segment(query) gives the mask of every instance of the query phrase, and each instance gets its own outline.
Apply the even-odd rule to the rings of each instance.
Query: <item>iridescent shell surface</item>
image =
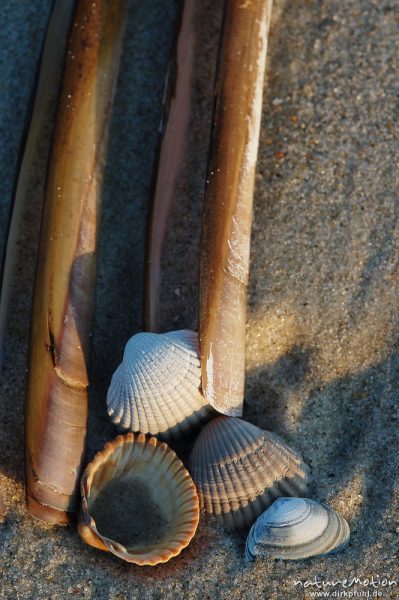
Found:
[[[345,519],[328,506],[307,498],[279,498],[256,520],[249,533],[246,544],[246,558],[251,561],[257,557],[289,559],[301,559],[318,555],[334,554],[344,549],[348,545],[350,534],[349,527]]]
[[[86,468],[81,480],[82,502],[78,528],[81,537],[87,544],[112,553],[125,561],[139,565],[154,565],[165,562],[177,555],[187,546],[195,533],[199,519],[199,502],[195,486],[189,474],[174,452],[165,444],[153,437],[149,438],[142,434],[127,433],[106,444]]]
[[[126,345],[122,362],[114,373],[107,395],[108,413],[115,424],[122,430],[138,431],[155,435],[165,440],[178,438],[200,428],[215,412],[201,394],[201,369],[200,365],[197,334],[189,329],[164,334],[140,333],[132,337]]]
[[[188,468],[197,487],[201,503],[206,512],[222,517],[225,525],[239,527],[251,525],[260,514],[279,496],[306,496],[309,469],[303,462],[299,455],[289,448],[277,435],[263,430],[239,418],[220,416],[213,420],[203,428],[196,441],[189,457]]]

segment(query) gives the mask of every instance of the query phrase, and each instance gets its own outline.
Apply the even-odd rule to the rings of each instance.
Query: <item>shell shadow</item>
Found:
[[[303,4],[282,2],[275,13],[270,48],[254,208],[253,236],[249,293],[249,356],[253,362],[258,348],[250,333],[266,337],[268,328],[256,330],[256,322],[265,325],[281,309],[298,325],[292,346],[299,364],[286,352],[266,366],[249,368],[247,372],[245,418],[282,435],[312,468],[315,497],[331,503],[349,520],[353,534],[348,557],[363,561],[366,550],[396,528],[389,521],[397,504],[398,476],[398,424],[397,391],[399,376],[397,325],[399,311],[397,275],[398,256],[397,245],[399,221],[394,163],[380,160],[389,150],[389,126],[386,134],[384,116],[398,100],[391,95],[375,105],[368,99],[370,75],[378,82],[380,67],[371,59],[360,67],[357,81],[350,67],[366,55],[363,39],[372,44],[376,25],[362,15],[355,30],[342,27],[341,14],[333,14],[333,6],[321,3],[306,12],[306,36],[298,28]],[[289,338],[283,323],[276,334]],[[363,91],[362,113],[355,98]],[[382,131],[371,144],[372,130]]]
[[[399,373],[399,356],[392,352],[382,363],[354,375],[341,378],[311,394],[299,418],[297,432],[299,436],[306,430],[306,440],[318,440],[306,446],[316,479],[319,499],[331,500],[338,498],[342,510],[346,510],[351,514],[352,544],[355,551],[362,552],[377,540],[381,531],[394,531],[393,525],[387,520],[387,516],[397,502],[396,490],[398,485],[399,457],[395,450],[399,437],[397,394],[396,390]],[[358,486],[354,485],[355,476],[361,477]]]
[[[245,409],[245,418],[261,427],[273,430],[287,439],[312,469],[312,492],[319,500],[334,504],[350,522],[352,533],[351,548],[359,555],[377,539],[380,531],[386,530],[394,532],[394,526],[387,521],[387,515],[397,503],[399,456],[396,450],[399,438],[399,410],[397,402],[397,379],[399,375],[399,354],[393,351],[385,360],[371,368],[334,380],[329,384],[311,391],[293,426],[288,427],[279,396],[274,390],[276,374],[291,356],[283,357],[266,370],[257,369],[248,374],[248,402]],[[301,363],[293,379],[299,384],[304,371]],[[280,372],[278,384],[284,388],[284,371]],[[289,399],[290,387],[289,381],[284,390],[284,396]]]
[[[263,429],[279,432],[283,435],[289,434],[286,428],[286,413],[289,407],[286,401],[294,391],[300,388],[309,373],[312,354],[311,350],[297,344],[288,352],[265,367],[260,366],[246,374],[244,417],[248,420],[255,423]]]

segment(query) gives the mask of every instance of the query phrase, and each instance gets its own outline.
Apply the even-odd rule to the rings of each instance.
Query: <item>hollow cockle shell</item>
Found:
[[[302,496],[307,494],[308,468],[303,462],[299,455],[289,448],[277,435],[259,428],[238,418],[220,416],[210,422],[203,428],[194,445],[189,458],[188,468],[197,487],[201,503],[207,512],[221,517],[227,526],[244,527],[253,523],[258,516],[279,496]]]
[[[318,555],[334,554],[345,548],[349,541],[350,533],[349,527],[345,519],[328,506],[313,500],[305,498],[286,498],[280,497],[256,520],[251,529],[247,538],[245,555],[248,560],[253,560],[258,556],[269,558],[294,559],[301,559]]]
[[[80,536],[87,544],[112,553],[125,561],[141,565],[154,565],[164,562],[177,555],[187,546],[195,533],[199,519],[199,501],[195,486],[189,474],[174,452],[165,444],[153,437],[149,438],[142,434],[128,433],[117,437],[100,451],[86,468],[81,479],[82,502],[78,528]]]
[[[197,333],[187,330],[182,330],[163,334],[140,333],[132,337],[127,343],[122,362],[114,373],[107,395],[108,412],[113,422],[123,430],[138,431],[158,436],[166,440],[178,437],[198,428],[215,413],[201,393],[201,370],[200,366]]]

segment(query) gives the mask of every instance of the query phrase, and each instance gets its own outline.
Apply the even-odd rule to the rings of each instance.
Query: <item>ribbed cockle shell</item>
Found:
[[[267,558],[300,559],[318,555],[324,555],[336,553],[345,548],[349,540],[350,533],[348,524],[342,517],[331,508],[316,501],[305,498],[279,498],[256,520],[249,533],[246,544],[246,558],[251,561],[258,556]]]
[[[81,481],[82,504],[78,528],[81,538],[90,545],[114,554],[125,561],[141,565],[154,565],[164,562],[177,555],[188,545],[196,530],[199,518],[199,502],[194,483],[176,454],[165,444],[153,437],[149,438],[142,434],[127,433],[106,444],[84,471]]]
[[[252,524],[259,515],[279,496],[302,496],[307,494],[308,468],[297,454],[286,445],[277,435],[263,430],[238,418],[220,416],[205,426],[199,435],[190,454],[188,467],[197,487],[201,503],[207,512],[222,517],[225,523],[230,526],[242,527]]]
[[[155,435],[167,440],[178,437],[198,428],[211,417],[214,412],[201,393],[201,370],[200,366],[197,334],[189,329],[164,334],[140,333],[132,337],[127,343],[122,362],[113,375],[107,398],[108,412],[113,422],[123,430],[138,431]]]

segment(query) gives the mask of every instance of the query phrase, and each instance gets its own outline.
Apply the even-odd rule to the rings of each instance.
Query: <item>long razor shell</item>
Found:
[[[181,12],[175,46],[165,82],[164,108],[160,126],[160,141],[159,146],[147,239],[144,318],[146,330],[155,332],[159,331],[159,311],[162,255],[166,234],[167,225],[177,186],[186,158],[186,147],[188,139],[191,113],[192,75],[194,64],[194,49],[195,33],[193,25],[194,14],[199,0],[184,0],[181,4]]]
[[[307,487],[309,470],[298,454],[292,450],[276,435],[237,418],[221,416],[215,419],[205,426],[198,437],[190,454],[188,467],[197,487],[201,502],[206,512],[219,516],[227,526],[242,527],[252,524],[259,515],[279,496],[302,496],[307,494]]]
[[[279,498],[256,520],[249,533],[246,544],[246,560],[252,560],[258,557],[296,560],[318,555],[322,556],[339,552],[346,547],[349,541],[350,533],[349,527],[345,519],[331,508],[316,501],[305,498]]]
[[[31,100],[30,110],[28,114],[26,131],[25,131],[17,179],[15,183],[13,202],[8,229],[7,239],[2,258],[2,263],[0,273],[0,368],[2,367],[12,280],[14,275],[18,243],[23,212],[31,198],[30,183],[36,154],[38,150],[40,137],[43,133],[54,94],[59,87],[61,76],[62,67],[64,63],[70,23],[75,3],[75,0],[55,0],[51,12],[41,53],[40,63]]]
[[[139,333],[132,337],[126,345],[122,362],[113,375],[107,398],[108,412],[113,422],[123,430],[138,431],[160,436],[164,439],[177,438],[199,428],[212,416],[214,411],[201,394],[201,372],[199,358],[197,333],[187,330],[183,330],[163,334]]]
[[[110,116],[125,22],[125,0],[80,0],[75,13],[68,50],[48,171],[33,302],[29,356],[26,416],[26,457],[28,510],[39,519],[65,524],[78,507],[79,490],[78,486],[85,454],[88,401],[88,361],[96,269],[96,256],[101,197],[101,185]]]
[[[80,536],[87,544],[111,553],[128,562],[140,565],[154,565],[165,562],[177,555],[187,546],[194,535],[199,521],[199,502],[194,483],[186,469],[173,451],[154,437],[148,438],[143,434],[127,433],[106,444],[84,471],[81,482],[82,504],[78,528]]]
[[[261,117],[263,83],[272,0],[229,0],[225,5],[224,23],[216,87],[216,104],[202,228],[200,287],[200,344],[203,392],[206,398],[219,412],[232,416],[242,416],[243,407],[245,360],[246,293],[248,280],[253,191]]]

